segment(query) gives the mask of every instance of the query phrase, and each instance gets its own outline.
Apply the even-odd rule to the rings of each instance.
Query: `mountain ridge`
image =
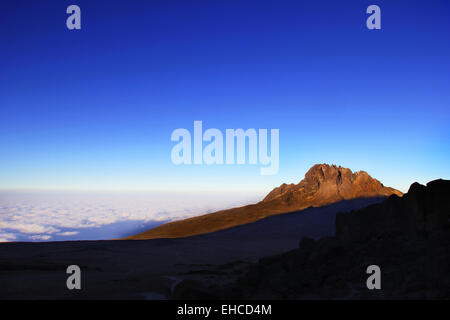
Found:
[[[401,196],[401,192],[395,189],[387,187],[364,171],[353,172],[349,169],[340,166],[324,164],[316,164],[308,170],[304,178],[297,184],[284,184],[275,188],[260,202],[240,207],[228,209],[204,215],[167,223],[124,239],[131,240],[165,238],[180,238],[209,233],[240,225],[254,222],[269,216],[297,211],[312,207],[318,207],[334,203],[339,201],[359,198],[380,197],[387,197],[393,194]]]
[[[285,201],[291,201],[293,194],[310,196],[321,189],[318,195],[324,200],[348,200],[356,197],[384,196],[390,196],[391,194],[402,195],[401,191],[388,187],[386,187],[376,179],[372,178],[367,172],[363,171],[352,172],[350,169],[335,165],[321,164],[316,164],[305,174],[305,178],[297,184],[283,184],[273,190],[262,200],[266,202],[277,198],[281,198]]]

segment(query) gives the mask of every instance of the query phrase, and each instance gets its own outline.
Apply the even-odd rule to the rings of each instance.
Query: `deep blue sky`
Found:
[[[334,163],[356,170],[365,170],[386,184],[405,191],[413,181],[425,182],[439,177],[450,178],[450,34],[450,1],[335,1],[167,1],[31,1],[2,2],[0,13],[0,188],[129,189],[230,189],[267,190],[283,182],[298,182],[313,163]],[[192,130],[193,120],[202,120],[205,128],[280,128],[280,170],[276,176],[260,176],[258,166],[174,166],[170,159],[172,130],[182,127]],[[66,7],[71,4],[80,5],[82,13],[82,30],[69,32],[66,27]],[[366,9],[371,3],[381,6],[382,30],[369,31],[366,27]]]

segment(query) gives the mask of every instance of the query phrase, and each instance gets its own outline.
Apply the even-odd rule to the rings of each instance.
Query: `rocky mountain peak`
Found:
[[[385,187],[377,180],[373,178],[365,171],[352,172],[352,170],[340,166],[324,164],[316,164],[308,170],[304,179],[297,184],[284,184],[272,190],[263,201],[267,202],[276,200],[290,202],[294,205],[296,202],[300,203],[309,202],[313,205],[322,205],[338,201],[362,197],[370,197],[389,196],[393,194],[401,196],[401,192],[392,188]]]
[[[345,200],[360,198],[385,198],[393,194],[401,196],[401,192],[392,188],[385,187],[377,180],[364,171],[360,171],[353,173],[350,169],[335,165],[321,164],[316,164],[305,174],[305,178],[297,184],[288,184],[284,183],[270,192],[265,199],[257,203],[240,207],[228,209],[204,215],[167,223],[137,235],[129,237],[129,239],[174,238],[178,238],[209,233],[245,224],[251,223],[270,216],[302,210],[311,207],[318,207],[331,204]]]

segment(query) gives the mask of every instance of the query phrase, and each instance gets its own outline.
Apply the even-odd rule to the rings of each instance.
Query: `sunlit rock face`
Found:
[[[210,214],[165,224],[128,238],[133,239],[172,238],[180,238],[213,232],[237,226],[254,222],[273,215],[297,211],[310,207],[319,207],[346,200],[361,198],[378,198],[387,197],[394,194],[399,196],[403,194],[399,191],[385,186],[362,170],[354,173],[349,169],[339,166],[323,164],[316,164],[306,174],[304,179],[299,184],[284,184],[272,190],[264,199],[256,204],[220,211]]]

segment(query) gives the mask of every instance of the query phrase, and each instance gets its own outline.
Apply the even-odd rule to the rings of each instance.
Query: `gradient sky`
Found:
[[[450,178],[450,34],[450,1],[260,1],[168,1],[42,1],[16,1],[3,2],[0,11],[0,189],[69,189],[268,190],[280,184],[300,181],[309,167],[316,163],[332,163],[358,170],[365,170],[385,184],[406,191],[414,180],[423,183],[436,178]],[[177,128],[192,129],[194,120],[202,120],[204,128],[280,128],[280,169],[277,175],[261,176],[257,165],[174,166],[171,161],[171,132]],[[66,27],[66,7],[71,4],[80,5],[82,13],[82,30],[70,32]],[[382,30],[367,30],[365,9],[372,4],[381,6]]]

